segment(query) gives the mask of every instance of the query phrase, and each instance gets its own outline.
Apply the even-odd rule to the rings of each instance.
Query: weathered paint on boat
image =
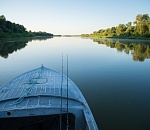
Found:
[[[82,94],[78,88],[73,82],[73,81],[68,78],[68,82],[67,77],[43,66],[42,67],[32,70],[21,75],[12,80],[3,86],[0,90],[0,119],[4,119],[24,117],[46,116],[47,115],[59,115],[60,113],[65,114],[67,110],[66,111],[67,105],[66,107],[67,97],[67,83],[68,85],[68,113],[74,114],[75,118],[75,130],[85,130],[83,129],[90,130],[98,130],[98,128],[91,111],[85,99]],[[61,109],[60,105],[62,101],[62,107]],[[62,92],[62,97],[61,95]]]

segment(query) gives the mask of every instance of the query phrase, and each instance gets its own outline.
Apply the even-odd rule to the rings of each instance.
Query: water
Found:
[[[37,68],[41,66],[41,64],[58,72],[61,73],[61,58],[63,52],[64,58],[64,71],[66,75],[66,55],[69,54],[69,76],[76,84],[80,89],[85,97],[92,111],[96,121],[99,129],[106,130],[149,130],[150,126],[149,122],[150,118],[150,72],[149,65],[150,67],[150,43],[148,42],[144,43],[143,41],[128,40],[94,39],[83,39],[79,37],[54,37],[56,38],[45,39],[47,38],[37,40],[29,38],[19,39],[10,39],[6,40],[4,39],[0,41],[0,86],[1,86],[18,75],[29,70]]]

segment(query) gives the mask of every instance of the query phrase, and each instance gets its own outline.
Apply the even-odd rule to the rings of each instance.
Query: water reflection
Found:
[[[98,42],[100,44],[104,44],[109,47],[112,48],[116,48],[117,50],[117,51],[121,52],[125,52],[127,54],[131,54],[134,61],[138,61],[143,62],[146,60],[144,59],[150,59],[150,42],[137,41],[131,40],[123,40],[107,39],[93,39],[93,42]]]
[[[9,54],[10,54],[17,51],[18,50],[20,50],[26,47],[28,42],[31,41],[35,40],[33,41],[40,40],[38,41],[46,40],[50,38],[53,38],[51,37],[35,37],[33,38],[23,38],[9,39],[1,39],[0,42],[0,56],[4,58],[8,58]]]

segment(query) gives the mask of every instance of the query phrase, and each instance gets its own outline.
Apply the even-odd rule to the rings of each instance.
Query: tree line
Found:
[[[42,31],[37,32],[27,31],[27,30],[24,26],[19,24],[13,23],[10,21],[6,20],[6,17],[3,15],[1,15],[0,18],[0,38],[11,37],[27,37],[42,36],[53,36],[53,34],[45,32],[40,32]]]
[[[150,39],[150,18],[148,14],[138,14],[136,17],[135,21],[133,22],[129,22],[126,24],[119,24],[118,26],[105,29],[101,29],[97,31],[95,31],[91,34],[81,34],[81,36],[86,37],[97,37],[101,38],[108,37],[125,38],[133,38]]]

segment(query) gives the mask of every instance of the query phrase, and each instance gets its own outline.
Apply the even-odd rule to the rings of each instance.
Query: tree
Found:
[[[148,34],[149,30],[147,24],[146,25],[146,20],[143,20],[140,24],[139,34]]]
[[[125,25],[128,27],[132,26],[132,22],[129,22]]]
[[[142,21],[143,17],[143,15],[142,14],[138,14],[136,17],[136,21],[137,23]]]
[[[133,34],[134,30],[134,26],[132,26],[132,22],[128,22],[126,25],[127,27],[126,31],[126,35],[128,35],[128,36]]]
[[[5,20],[6,22],[6,19],[4,15],[1,15],[0,18],[0,20]]]
[[[105,31],[103,32],[103,36],[108,36],[109,32],[110,32],[110,28],[109,28],[105,29]]]
[[[126,26],[123,24],[119,24],[116,30],[117,37],[118,36],[124,35],[124,34],[126,30]]]
[[[147,14],[143,14],[142,20],[148,20],[149,19],[149,15]]]
[[[13,26],[11,22],[9,21],[6,22],[6,28],[10,31],[8,32],[13,32]]]
[[[111,27],[110,32],[112,36],[115,36],[116,34],[116,27]]]
[[[148,23],[149,19],[149,15],[148,14],[140,15],[142,14],[136,16],[136,20],[135,33],[136,34],[142,35],[150,33],[149,32],[149,21]]]
[[[149,35],[150,33],[150,17],[147,21],[146,19],[146,23],[148,30]]]

